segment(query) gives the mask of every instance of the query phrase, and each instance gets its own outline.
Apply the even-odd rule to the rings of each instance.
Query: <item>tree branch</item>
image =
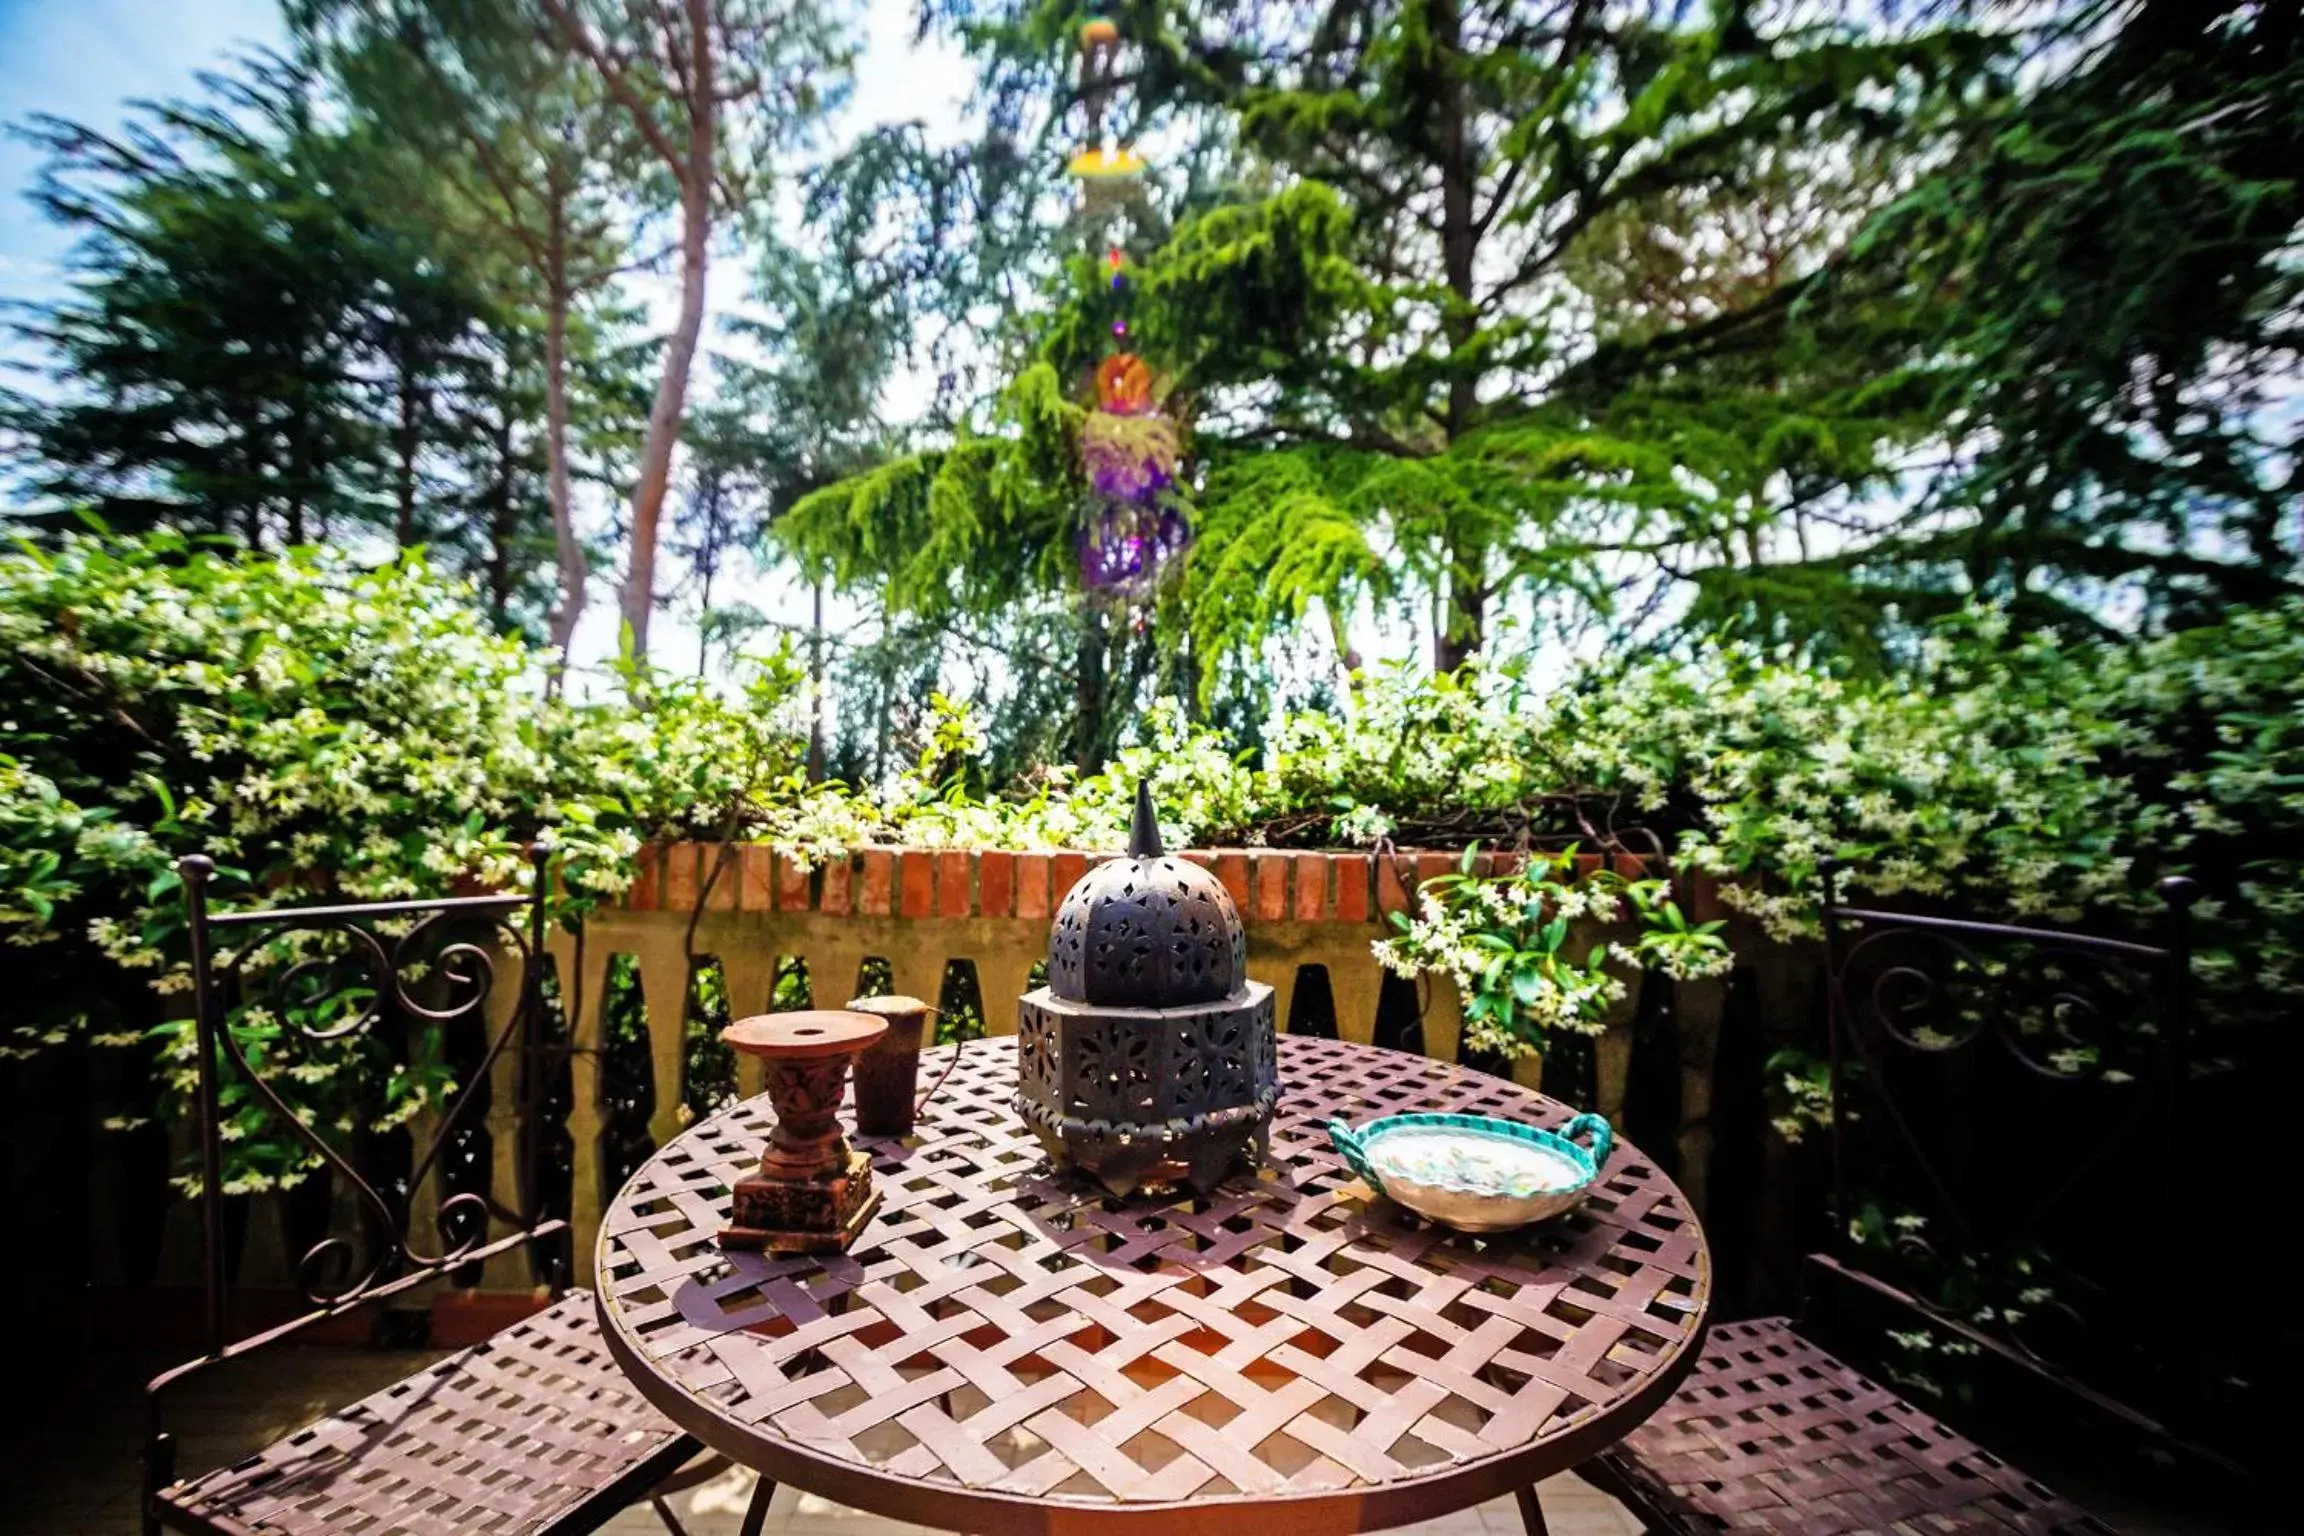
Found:
[[[516,241],[540,265],[547,259],[542,241],[520,217],[521,204],[512,184],[514,179],[461,106],[462,96],[419,35],[401,39],[432,82],[436,97],[473,154],[483,176],[504,206],[506,218],[491,221]]]
[[[637,129],[682,185],[686,185],[687,171],[683,156],[667,137],[633,87],[626,72],[610,58],[585,25],[571,13],[562,0],[538,0],[568,44],[578,50],[594,68]]]

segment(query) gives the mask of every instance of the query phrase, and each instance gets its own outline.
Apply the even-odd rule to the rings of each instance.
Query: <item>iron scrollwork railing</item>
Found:
[[[2180,1096],[2188,1065],[2191,880],[2163,881],[2165,939],[2160,943],[1838,905],[1834,866],[1822,868],[1829,997],[1833,1261],[1977,1345],[1987,1340],[2033,1368],[2070,1381],[2082,1370],[2071,1341],[2107,1324],[2118,1307],[2119,1263],[2097,1264],[2091,1246],[2107,1199],[2128,1218],[2176,1195],[2170,1143],[2181,1144]]]
[[[173,1453],[160,1411],[165,1392],[188,1377],[344,1314],[566,1230],[566,1220],[544,1214],[537,1191],[538,1105],[548,1086],[540,1019],[549,848],[539,843],[528,850],[532,884],[525,893],[212,913],[207,904],[213,861],[196,855],[179,862],[189,919],[196,1077],[193,1087],[204,1301],[204,1352],[148,1383],[147,1492],[173,1480]],[[284,1131],[346,1189],[363,1216],[363,1237],[322,1236],[295,1263],[297,1287],[309,1311],[232,1340],[225,1198],[228,1086],[273,1129]],[[439,1032],[476,1026],[481,1048],[448,1094],[405,1174],[380,1188],[336,1139],[322,1132],[266,1074],[293,1069],[314,1051],[346,1048],[409,1028]],[[498,1068],[509,1053],[516,1066],[518,1162],[509,1204],[492,1189],[448,1191],[434,1214],[430,1239],[417,1238],[412,1203],[460,1139],[472,1135]],[[252,1053],[233,1024],[234,1010],[255,1003],[276,1023],[282,1061]],[[497,1027],[488,1027],[488,1003],[505,960],[518,964],[520,994]],[[295,945],[315,940],[320,953],[295,953]],[[490,1239],[492,1223],[509,1230]]]

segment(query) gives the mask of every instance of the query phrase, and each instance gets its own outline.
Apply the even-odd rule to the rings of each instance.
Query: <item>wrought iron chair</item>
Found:
[[[2177,1098],[2186,1070],[2192,881],[2165,880],[2162,944],[1838,906],[1829,862],[1823,878],[1831,1065],[1832,1243],[1808,1259],[1801,1314],[1715,1326],[1695,1371],[1661,1412],[1587,1470],[1655,1528],[1679,1532],[2103,1533],[2107,1527],[1879,1381],[1919,1386],[1945,1365],[1994,1373],[1994,1400],[2058,1403],[2159,1447],[2182,1444],[2154,1419],[2079,1377],[2063,1346],[2073,1338],[2116,1339],[2150,1312],[2130,1221],[2106,1222],[2108,1208],[2132,1218],[2170,1190]]]
[[[538,1115],[550,1058],[540,1025],[547,849],[532,848],[529,894],[209,913],[210,859],[194,856],[179,863],[189,915],[197,1060],[196,1129],[205,1311],[204,1353],[149,1382],[143,1529],[230,1536],[485,1530],[498,1534],[590,1531],[642,1496],[678,1532],[660,1495],[713,1469],[680,1470],[699,1448],[631,1391],[603,1347],[589,1296],[571,1291],[537,1314],[233,1464],[179,1481],[164,1409],[170,1392],[190,1378],[462,1269],[559,1237],[567,1223],[541,1214]],[[243,1114],[260,1114],[301,1141],[354,1198],[364,1217],[357,1237],[326,1237],[304,1254],[296,1276],[308,1311],[234,1338],[222,1170],[227,1125]],[[405,1048],[411,1036],[433,1032],[467,1043],[467,1070],[419,1144],[405,1177],[378,1186],[292,1107],[271,1077],[335,1050]],[[517,1175],[496,1176],[476,1147],[509,1127],[517,1144]],[[519,963],[519,994],[493,1023],[489,1002],[499,958]],[[411,1207],[432,1181],[443,1186],[432,1243],[413,1236]],[[234,1020],[232,1002],[268,1001],[260,1029]],[[491,1095],[511,1089],[517,1119],[485,1115]],[[447,1190],[452,1170],[473,1174],[490,1187]]]

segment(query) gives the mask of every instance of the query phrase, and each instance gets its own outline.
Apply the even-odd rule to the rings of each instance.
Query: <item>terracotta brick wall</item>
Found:
[[[1117,855],[1075,851],[1023,852],[871,847],[811,870],[766,846],[680,842],[643,848],[636,881],[619,907],[633,911],[692,911],[701,893],[706,911],[797,912],[913,918],[1046,918],[1090,866]],[[1458,868],[1457,852],[1404,850],[1384,859],[1367,852],[1258,849],[1194,849],[1180,855],[1215,871],[1248,922],[1370,924],[1405,906],[1417,882]],[[1487,852],[1478,861],[1483,874],[1505,874],[1518,857],[1508,852]],[[1705,881],[1694,892],[1701,917],[1719,916],[1715,890]],[[1644,872],[1641,857],[1621,854],[1615,864],[1628,877]],[[1590,854],[1578,862],[1597,870],[1602,858]]]
[[[588,916],[583,943],[556,931],[551,946],[563,980],[581,1004],[571,1024],[578,1046],[568,1131],[578,1153],[574,1218],[580,1263],[587,1263],[600,1209],[597,1163],[604,1128],[596,1052],[603,1039],[608,966],[615,955],[630,955],[650,1011],[649,1050],[654,1092],[649,1134],[660,1145],[682,1127],[683,1011],[693,956],[714,958],[739,1012],[767,1005],[780,959],[804,964],[813,996],[836,1004],[847,996],[867,956],[887,962],[893,990],[935,1000],[951,962],[973,965],[993,1035],[1015,1028],[1015,1004],[1047,951],[1049,922],[1066,892],[1107,853],[867,847],[811,869],[765,845],[680,842],[645,847],[628,897]],[[1364,851],[1211,848],[1180,854],[1212,870],[1238,905],[1248,929],[1248,975],[1274,989],[1277,1016],[1289,1021],[1302,977],[1321,971],[1341,1037],[1366,1043],[1375,1039],[1383,979],[1370,942],[1390,930],[1385,915],[1406,909],[1419,882],[1458,868],[1460,853],[1411,849],[1381,858]],[[1688,1119],[1680,1138],[1692,1163],[1683,1183],[1701,1201],[1712,1052],[1725,989],[1714,981],[1679,986],[1673,1014],[1683,1056]],[[1598,1052],[1599,1108],[1613,1116],[1624,1104],[1639,988],[1613,1005]],[[1455,984],[1439,976],[1418,987],[1421,1047],[1441,1060],[1457,1060],[1463,1030]],[[1706,884],[1692,892],[1696,917],[1719,916],[1716,890]],[[1483,873],[1506,873],[1516,856],[1492,851],[1479,857]],[[1523,1083],[1541,1085],[1541,1062],[1529,1057],[1514,1068]],[[758,1091],[756,1061],[739,1066],[742,1091]],[[1617,865],[1628,876],[1644,869],[1635,857]]]

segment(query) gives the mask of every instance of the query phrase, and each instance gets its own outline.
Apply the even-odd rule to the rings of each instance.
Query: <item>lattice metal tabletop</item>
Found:
[[[1200,1200],[1121,1202],[1050,1168],[1012,1108],[1016,1051],[1008,1039],[971,1044],[909,1141],[857,1141],[873,1153],[886,1203],[853,1252],[828,1259],[725,1253],[712,1240],[728,1218],[730,1183],[749,1169],[770,1126],[764,1098],[706,1118],[656,1154],[617,1194],[600,1232],[596,1295],[609,1348],[652,1404],[712,1447],[786,1483],[877,1513],[985,1536],[1125,1526],[1144,1531],[1350,1532],[1402,1525],[1523,1488],[1612,1444],[1661,1406],[1697,1358],[1709,1299],[1711,1266],[1703,1233],[1674,1184],[1623,1142],[1580,1211],[1525,1232],[1476,1239],[1436,1229],[1366,1192],[1327,1144],[1326,1120],[1452,1109],[1558,1124],[1568,1109],[1499,1079],[1390,1050],[1294,1036],[1279,1042],[1283,1090],[1267,1167]]]

